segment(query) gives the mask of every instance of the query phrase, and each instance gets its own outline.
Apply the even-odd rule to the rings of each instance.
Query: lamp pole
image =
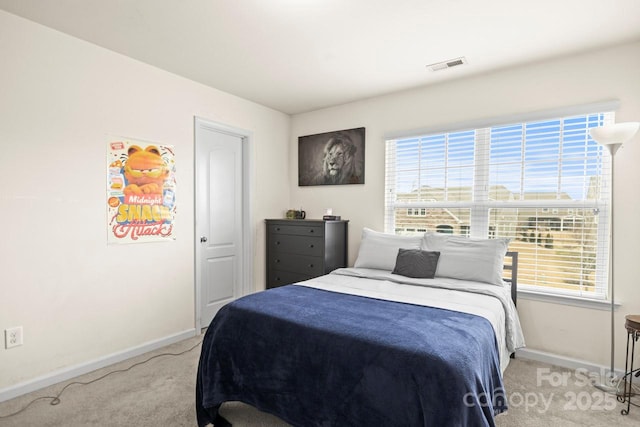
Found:
[[[608,381],[608,385],[603,384],[596,387],[600,389],[612,393],[617,393],[617,384],[614,384],[615,376],[614,364],[615,356],[615,318],[614,314],[615,310],[615,282],[614,277],[615,271],[614,264],[614,223],[615,225],[614,216],[615,207],[614,188],[614,170],[615,154],[622,144],[620,143],[611,144],[605,145],[609,152],[611,157],[611,163],[610,184],[611,182],[610,199],[611,206],[609,223],[610,235],[609,271],[611,297],[610,317],[611,339],[611,355],[609,376]]]

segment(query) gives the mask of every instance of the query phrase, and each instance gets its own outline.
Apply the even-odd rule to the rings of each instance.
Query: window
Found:
[[[407,208],[407,216],[426,216],[426,208]]]
[[[475,237],[506,237],[512,239],[508,250],[519,251],[519,285],[521,289],[591,298],[604,298],[607,288],[610,155],[589,137],[588,129],[613,121],[613,112],[597,112],[582,115],[531,121],[387,140],[386,148],[385,229],[400,234],[410,234],[416,230],[459,234]]]

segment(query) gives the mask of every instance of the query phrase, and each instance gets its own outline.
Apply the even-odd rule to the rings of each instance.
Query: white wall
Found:
[[[621,107],[617,113],[617,121],[640,121],[640,42],[561,59],[537,63],[386,96],[293,116],[289,155],[292,207],[304,207],[308,217],[321,217],[324,208],[332,206],[334,213],[350,220],[349,257],[351,264],[356,259],[362,227],[383,230],[384,182],[384,135],[394,132],[448,125],[478,120],[616,99],[620,100]],[[609,366],[610,321],[608,312],[521,299],[519,310],[529,348],[603,365]],[[615,253],[616,299],[623,303],[617,315],[617,367],[624,368],[623,358],[625,346],[624,314],[640,313],[640,286],[638,280],[637,246],[640,241],[640,201],[637,188],[640,177],[640,136],[636,136],[633,144],[627,144],[616,158],[616,203],[620,208],[615,211],[616,246]],[[297,187],[297,136],[362,126],[366,127],[366,172],[364,185],[305,187]]]
[[[279,217],[289,201],[287,168],[277,167],[287,158],[290,116],[204,86],[0,11],[0,147],[2,191],[0,195],[0,329],[23,325],[25,345],[7,350],[0,348],[0,390],[147,343],[194,329],[194,154],[193,127],[194,115],[250,131],[253,136],[253,175],[254,277],[257,290],[264,287],[264,217]],[[105,191],[106,141],[109,134],[175,145],[178,191],[177,240],[170,242],[107,246]]]

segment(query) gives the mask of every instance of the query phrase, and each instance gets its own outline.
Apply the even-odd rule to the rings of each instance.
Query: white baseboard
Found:
[[[599,365],[594,363],[572,358],[530,349],[523,348],[516,351],[516,358],[525,359],[549,364],[561,367],[575,370],[578,369],[585,369],[590,372],[597,372],[602,373],[609,372],[610,366]],[[616,375],[621,376],[625,373],[624,372],[616,369]]]
[[[185,331],[156,340],[144,343],[140,345],[87,362],[61,369],[27,381],[10,386],[0,390],[0,402],[6,401],[14,398],[76,377],[93,371],[140,355],[163,347],[192,337],[196,335],[196,329],[190,329]]]

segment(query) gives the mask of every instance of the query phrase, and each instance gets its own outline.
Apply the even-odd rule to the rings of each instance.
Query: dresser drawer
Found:
[[[283,234],[288,235],[311,236],[317,236],[321,237],[324,236],[324,227],[320,225],[310,225],[302,224],[298,225],[280,224],[270,224],[268,230],[269,234]]]
[[[266,287],[270,288],[303,281],[326,274],[336,269],[347,266],[347,221],[328,221],[308,219],[303,220],[293,219],[267,219],[265,244],[266,250]]]
[[[279,252],[278,253],[272,254],[269,259],[269,267],[273,268],[273,269],[308,275],[313,277],[318,276],[323,274],[323,259],[319,257],[315,257]]]
[[[275,253],[280,252],[292,253],[296,254],[312,256],[322,256],[324,251],[324,241],[322,237],[314,237],[295,235],[271,234],[269,237],[269,249]]]
[[[268,281],[268,288],[276,287],[285,285],[290,284],[298,283],[312,278],[312,276],[280,270],[272,269],[269,274]]]

